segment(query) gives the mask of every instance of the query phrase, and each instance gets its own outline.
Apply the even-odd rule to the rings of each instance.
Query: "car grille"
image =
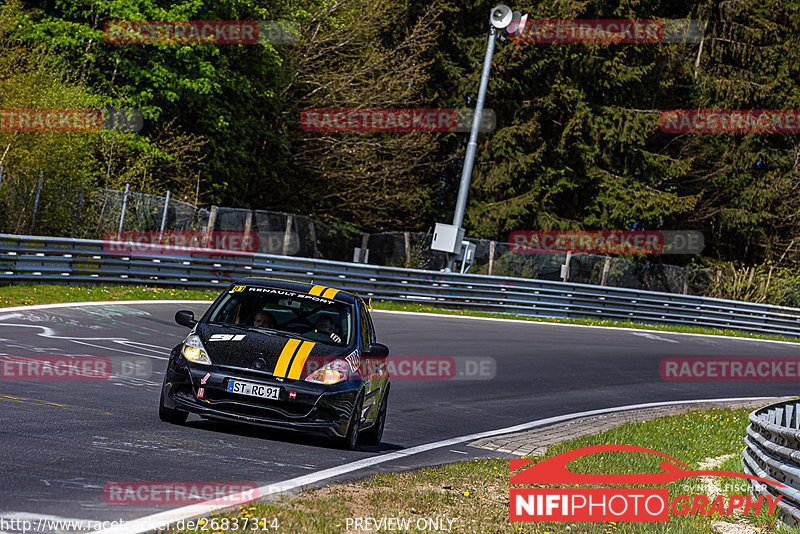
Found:
[[[221,390],[211,389],[206,392],[204,398],[214,404],[225,404],[224,408],[220,406],[219,409],[223,409],[242,413],[245,415],[257,415],[266,416],[265,412],[273,413],[288,418],[294,418],[307,417],[314,409],[313,405],[299,402],[294,402],[278,401],[253,397],[247,397]],[[244,410],[252,411],[253,413],[244,414]]]

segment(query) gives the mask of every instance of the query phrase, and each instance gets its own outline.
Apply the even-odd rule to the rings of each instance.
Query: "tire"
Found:
[[[347,434],[342,438],[340,438],[340,447],[346,450],[354,450],[358,444],[360,425],[360,420],[363,403],[363,392],[359,392],[348,426]]]
[[[168,423],[180,425],[185,423],[189,414],[183,411],[166,407],[164,403],[164,398],[167,390],[162,387],[162,391],[159,404],[159,417],[161,421]]]
[[[381,443],[385,422],[388,403],[389,386],[383,394],[383,396],[375,424],[370,428],[361,434],[361,438],[364,443],[377,446]]]

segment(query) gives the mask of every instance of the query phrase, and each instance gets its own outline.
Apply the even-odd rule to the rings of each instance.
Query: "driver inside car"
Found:
[[[263,310],[256,314],[254,321],[253,326],[263,328],[276,329],[276,321],[274,316],[269,312]]]
[[[321,315],[317,320],[314,326],[316,332],[328,334],[331,339],[332,340],[337,343],[342,343],[342,338],[333,331],[333,321],[329,316],[325,315]]]

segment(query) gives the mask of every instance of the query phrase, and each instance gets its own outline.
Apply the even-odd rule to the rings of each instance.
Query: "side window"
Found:
[[[370,321],[362,301],[358,301],[358,308],[360,328],[360,334],[362,347],[366,350],[371,342],[371,334]]]

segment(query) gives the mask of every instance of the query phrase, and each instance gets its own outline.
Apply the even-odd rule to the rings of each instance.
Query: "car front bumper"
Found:
[[[268,373],[258,371],[189,363],[174,351],[169,363],[162,392],[162,401],[166,407],[194,413],[207,418],[248,423],[264,426],[307,431],[320,431],[332,436],[341,437],[346,435],[350,419],[362,381],[348,381],[331,386],[288,380],[282,382],[275,379]],[[281,389],[278,400],[268,399],[227,392],[227,384],[229,379],[240,380]]]

